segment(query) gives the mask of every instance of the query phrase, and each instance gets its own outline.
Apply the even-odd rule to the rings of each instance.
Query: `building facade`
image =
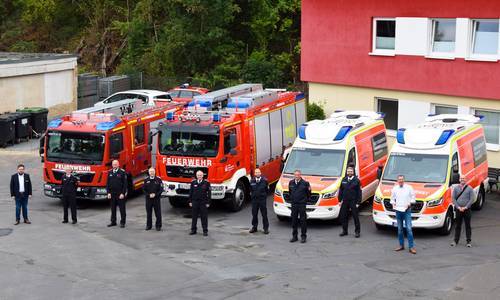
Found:
[[[0,108],[0,112],[15,111],[16,109],[28,107],[44,107],[49,109],[49,118],[53,116],[64,114],[76,109],[77,97],[77,57],[73,55],[33,53],[12,53],[0,52],[0,95],[2,95]]]
[[[389,136],[395,136],[396,129],[420,122],[429,114],[452,113],[462,113],[482,115],[486,136],[489,162],[492,167],[500,168],[500,41],[499,37],[500,1],[478,0],[474,1],[430,0],[411,1],[397,0],[358,1],[336,0],[303,0],[302,4],[301,79],[309,83],[309,100],[323,104],[328,114],[337,109],[360,109],[386,112],[385,120]]]

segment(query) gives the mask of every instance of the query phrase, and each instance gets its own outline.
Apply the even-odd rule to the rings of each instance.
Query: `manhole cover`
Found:
[[[0,237],[5,236],[6,236],[12,233],[13,230],[11,228],[7,228],[1,229],[0,227]]]

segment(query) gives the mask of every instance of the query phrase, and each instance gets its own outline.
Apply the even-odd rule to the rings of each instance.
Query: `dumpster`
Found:
[[[30,127],[30,123],[29,120],[31,115],[29,113],[23,112],[13,112],[11,113],[9,112],[5,114],[7,115],[11,115],[15,120],[15,136],[16,142],[18,142],[22,139],[28,139],[31,135]]]
[[[1,114],[0,117],[0,147],[4,147],[9,144],[13,144],[15,140],[15,117],[9,114]]]
[[[29,108],[19,109],[16,111],[21,112],[29,113],[30,115],[30,125],[33,132],[36,136],[39,136],[43,134],[47,128],[47,119],[48,109],[41,107],[31,107]]]

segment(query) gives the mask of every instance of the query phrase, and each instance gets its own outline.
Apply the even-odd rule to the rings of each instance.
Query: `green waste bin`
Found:
[[[27,139],[31,136],[30,127],[30,117],[31,117],[30,113],[17,111],[15,112],[8,112],[5,114],[13,116],[15,119],[15,134],[16,142],[20,142],[22,138],[23,139]]]
[[[38,136],[39,136],[45,132],[47,128],[47,120],[48,110],[47,108],[39,107],[28,107],[30,108],[19,109],[16,111],[21,112],[25,112],[30,114],[30,125],[34,133]]]
[[[14,144],[15,140],[15,129],[16,117],[10,114],[1,114],[0,117],[0,147],[4,147],[9,144]]]

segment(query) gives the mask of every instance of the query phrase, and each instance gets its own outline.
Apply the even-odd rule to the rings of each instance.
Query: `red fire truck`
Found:
[[[165,118],[166,112],[180,110],[182,105],[175,103],[156,108],[143,105],[141,100],[134,99],[119,101],[101,106],[75,111],[69,115],[51,121],[45,134],[40,143],[40,153],[43,162],[44,192],[46,196],[57,198],[61,196],[60,184],[65,169],[68,165],[80,179],[77,195],[78,198],[93,200],[106,199],[106,190],[107,172],[111,167],[111,162],[115,159],[119,160],[122,168],[127,172],[129,180],[129,191],[140,188],[147,173],[147,169],[152,165],[151,143],[150,128],[153,121]]]
[[[185,110],[179,114],[168,113],[166,121],[159,124],[158,129],[159,134],[156,164],[158,175],[164,180],[165,193],[173,207],[186,206],[190,182],[198,170],[202,170],[211,183],[213,200],[225,201],[232,211],[238,211],[249,195],[249,179],[257,166],[271,183],[279,180],[282,163],[282,154],[287,147],[291,146],[297,134],[298,126],[306,121],[306,108],[302,93],[263,89],[262,84],[243,84],[212,92],[194,97]]]

